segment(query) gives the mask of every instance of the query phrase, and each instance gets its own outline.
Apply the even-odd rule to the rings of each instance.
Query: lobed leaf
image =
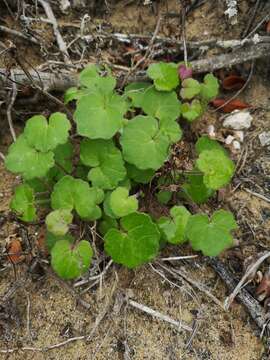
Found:
[[[219,90],[219,86],[218,79],[212,74],[206,74],[204,78],[204,82],[205,83],[201,84],[201,90],[200,95],[204,100],[209,101],[210,101],[218,95]]]
[[[214,194],[214,190],[210,189],[204,184],[203,179],[203,175],[198,173],[199,174],[192,174],[192,173],[187,175],[187,183],[183,184],[182,188],[187,198],[192,200],[193,201],[198,204],[201,204],[207,201]]]
[[[161,217],[158,221],[158,225],[162,234],[163,238],[168,242],[174,244],[179,244],[183,243],[187,240],[186,235],[186,227],[188,222],[191,215],[189,211],[183,206],[174,206],[170,211],[171,218],[165,217]]]
[[[187,99],[189,100],[193,98],[201,92],[201,84],[196,80],[192,78],[186,78],[182,83],[182,88],[180,91],[180,95],[183,99]]]
[[[123,187],[118,187],[110,194],[110,198],[109,202],[110,208],[115,216],[118,217],[123,217],[128,215],[137,211],[138,207],[138,201],[135,195],[131,196],[129,196],[129,190]]]
[[[94,140],[84,139],[81,144],[80,149],[80,158],[83,164],[93,168],[88,172],[88,178],[91,182],[93,186],[108,190],[113,189],[117,186],[120,181],[124,179],[126,175],[126,171],[120,150],[116,148],[112,140],[107,141],[103,140]]]
[[[138,115],[128,122],[123,131],[120,141],[123,151],[123,156],[126,161],[134,165],[141,170],[151,169],[155,170],[162,166],[168,155],[168,148],[170,143],[168,137],[160,132],[157,120],[150,116],[146,116]]]
[[[125,95],[129,97],[131,99],[132,105],[133,106],[138,108],[141,107],[145,93],[145,90],[149,88],[152,85],[149,83],[139,82],[135,82],[130,84],[125,87]]]
[[[183,117],[190,122],[192,122],[200,117],[203,113],[203,108],[199,100],[195,99],[189,104],[190,103],[183,103],[181,106],[181,112]]]
[[[124,217],[120,221],[121,230],[112,229],[107,232],[104,239],[105,241],[105,249],[108,255],[110,255],[115,262],[126,266],[129,268],[134,268],[153,259],[157,255],[159,248],[159,244],[160,234],[156,225],[154,224],[149,216],[143,213],[133,213]]]
[[[7,169],[13,173],[18,173],[22,175],[24,179],[29,180],[36,178],[40,178],[45,177],[50,168],[54,167],[54,155],[52,151],[46,153],[42,153],[29,146],[24,136],[25,135],[20,135],[16,141],[9,147],[8,154],[5,160],[5,165]]]
[[[51,251],[51,264],[55,272],[62,278],[67,280],[76,278],[78,277],[87,271],[91,263],[91,260],[93,255],[93,251],[89,243],[85,240],[80,241],[76,246],[72,248],[68,240],[58,240],[55,244]]]
[[[54,149],[60,144],[66,143],[69,135],[69,131],[71,127],[70,123],[65,114],[57,112],[50,116],[49,123],[43,115],[39,115],[34,116],[27,121],[24,131],[24,136],[27,141],[28,145],[44,153]]]
[[[177,87],[179,84],[179,80],[177,64],[172,63],[168,63],[161,62],[153,64],[152,64],[148,67],[147,74],[154,82],[155,88],[160,91],[170,91]]]
[[[220,210],[215,212],[210,220],[207,215],[201,214],[197,214],[190,217],[187,226],[187,236],[190,242],[193,249],[197,251],[202,251],[203,254],[207,256],[216,256],[226,249],[233,245],[233,240],[232,236],[230,232],[238,227],[234,219],[233,214],[227,211]]]
[[[63,240],[67,241],[71,244],[72,244],[76,241],[75,240],[70,234],[66,234],[63,236],[58,236],[51,233],[47,231],[46,234],[45,239],[46,247],[50,253],[57,241]]]
[[[11,210],[13,210],[22,221],[28,222],[35,221],[37,217],[36,212],[35,204],[34,193],[33,189],[27,184],[23,184],[16,187],[15,192],[12,198],[10,205]]]

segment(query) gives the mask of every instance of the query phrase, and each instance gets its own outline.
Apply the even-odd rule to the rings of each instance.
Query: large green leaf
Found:
[[[46,176],[47,172],[54,166],[54,155],[52,151],[46,153],[42,153],[29,146],[24,136],[25,135],[20,135],[16,141],[9,148],[8,154],[5,160],[5,165],[8,170],[14,173],[18,173],[22,175],[24,179],[29,180],[35,178],[40,178]]]
[[[120,150],[116,148],[112,140],[107,141],[105,140],[94,140],[84,139],[81,144],[80,149],[80,158],[83,164],[93,168],[88,172],[88,178],[92,183],[92,185],[103,189],[113,189],[117,186],[120,181],[124,179],[126,175],[126,171]]]
[[[55,272],[62,278],[67,280],[76,278],[78,277],[87,271],[90,265],[93,254],[93,251],[88,241],[82,240],[74,247],[72,247],[68,240],[58,240],[55,244],[51,251],[51,264]]]
[[[127,110],[127,105],[124,99],[119,95],[112,93],[95,92],[85,96],[78,100],[77,107],[74,115],[77,126],[77,130],[78,134],[93,139],[111,139],[116,133],[123,126],[124,116]]]
[[[24,131],[24,135],[26,139],[28,144],[38,150],[45,153],[50,150],[54,150],[57,146],[57,145],[66,143],[69,135],[69,131],[71,127],[70,123],[65,114],[57,112],[50,116],[49,123],[44,116],[40,115],[34,116],[27,121]]]
[[[121,219],[120,224],[122,229],[112,229],[107,232],[105,236],[105,250],[112,258],[116,263],[123,264],[129,268],[133,268],[147,262],[152,260],[157,255],[159,248],[160,233],[157,227],[148,215],[141,213],[133,213]]]
[[[233,162],[223,151],[215,149],[216,150],[206,150],[201,152],[198,159],[197,158],[196,164],[197,168],[204,174],[203,179],[205,186],[211,189],[217,190],[223,187],[229,183],[234,173],[235,167]]]
[[[150,65],[147,71],[147,75],[154,81],[155,88],[160,91],[170,91],[177,87],[179,84],[178,68],[177,64],[160,62],[161,63],[155,63]]]
[[[73,216],[70,210],[71,209],[59,209],[53,211],[48,214],[45,221],[49,232],[57,236],[63,236],[67,233],[69,229],[69,225],[72,221]]]
[[[171,144],[178,142],[181,139],[182,135],[182,131],[179,125],[176,121],[172,120],[169,118],[162,118],[164,119],[160,120],[160,129],[161,133],[165,134],[168,138]]]
[[[159,119],[167,118],[173,120],[177,119],[180,115],[180,103],[175,92],[174,91],[170,92],[161,92],[157,90],[153,87],[149,87],[149,88],[145,90],[144,94],[141,98],[142,102],[141,102],[140,106],[147,115],[150,115]]]
[[[99,70],[97,66],[92,64],[84,69],[80,74],[79,81],[80,79],[80,84],[84,86],[89,90],[87,91],[92,90],[90,91],[94,92],[98,91],[102,93],[108,93],[106,94],[112,93],[116,85],[116,79],[112,76],[103,76],[105,77],[100,76],[98,70]]]
[[[215,211],[210,221],[207,215],[201,214],[197,214],[190,217],[188,222],[187,227],[186,233],[189,240],[193,249],[198,251],[202,251],[204,255],[209,256],[215,256],[219,255],[222,251],[229,247],[233,245],[233,240],[232,236],[230,232],[238,227],[235,221],[232,213],[223,210]]]
[[[165,217],[161,217],[158,221],[158,225],[165,240],[173,244],[179,244],[183,243],[187,240],[186,235],[186,228],[189,218],[191,215],[189,211],[183,206],[174,206],[170,211],[171,218]]]
[[[32,188],[27,184],[24,184],[17,186],[15,190],[15,194],[13,196],[10,204],[10,208],[15,212],[22,221],[30,222],[36,220],[37,216],[36,215],[35,201],[34,196],[34,192]]]
[[[73,177],[67,175],[55,184],[53,191],[51,195],[51,204],[53,209],[75,209],[78,214],[82,219],[91,220],[95,220],[101,217],[101,211],[97,204],[101,203],[103,199],[103,194],[102,190],[95,188],[91,188],[88,183],[82,180],[73,178]]]
[[[60,145],[58,145],[54,151],[54,157],[56,165],[51,169],[50,170],[48,176],[51,179],[55,179],[59,180],[60,179],[68,173],[69,175],[72,171],[73,166],[72,163],[73,148],[71,144],[72,143],[67,142],[67,143]]]
[[[138,207],[138,201],[135,195],[131,196],[129,196],[129,190],[124,187],[118,187],[111,193],[109,203],[110,201],[110,208],[115,216],[118,217],[123,217],[137,211]]]
[[[139,169],[143,170],[147,169],[151,169],[155,170],[161,167],[168,155],[168,149],[170,142],[167,136],[163,134],[159,129],[159,125],[157,120],[150,116],[143,116],[139,115],[128,122],[123,131],[120,141],[123,151],[123,156],[126,161],[134,165]]]

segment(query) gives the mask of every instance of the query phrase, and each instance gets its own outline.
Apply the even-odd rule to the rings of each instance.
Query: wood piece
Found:
[[[28,35],[26,35],[16,30],[0,25],[0,32],[3,32],[9,34],[13,36],[18,37],[27,41],[34,44],[39,46],[40,44],[40,43],[37,39],[32,36]]]
[[[267,324],[267,315],[262,307],[257,300],[253,298],[247,290],[243,288],[237,295],[236,297],[245,307],[254,321],[261,330],[265,330],[265,326],[269,332],[270,330],[270,323]],[[237,284],[236,280],[234,280],[233,274],[227,268],[223,263],[223,262],[216,258],[211,258],[209,261],[210,265],[213,269],[221,278],[224,282],[230,291],[233,291]]]

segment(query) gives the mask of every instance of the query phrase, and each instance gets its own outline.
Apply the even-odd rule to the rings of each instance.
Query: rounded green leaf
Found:
[[[72,248],[70,244],[67,240],[58,240],[55,244],[51,251],[51,264],[55,272],[62,278],[67,280],[76,278],[78,277],[87,271],[90,265],[93,254],[93,250],[88,242],[84,240],[80,241],[76,246]]]
[[[127,104],[123,98],[116,94],[108,94],[100,92],[96,92],[85,96],[78,100],[77,107],[74,115],[77,126],[77,130],[78,134],[93,139],[111,139],[116,133],[122,127],[124,119],[123,117],[127,110]]]
[[[139,169],[135,166],[131,164],[126,163],[126,166],[128,177],[135,181],[135,182],[145,184],[149,183],[153,177],[155,173],[155,171],[151,169],[141,170]]]
[[[147,71],[147,75],[154,81],[155,88],[160,91],[170,91],[177,87],[179,84],[179,80],[177,64],[160,62],[160,63],[151,64],[148,69]]]
[[[69,229],[69,225],[72,221],[73,216],[70,209],[60,209],[53,211],[48,214],[45,221],[49,232],[57,236],[62,236],[66,234],[67,233]]]
[[[105,236],[105,249],[108,255],[110,255],[115,262],[126,266],[129,268],[133,268],[142,264],[150,261],[158,254],[160,234],[157,227],[148,215],[141,213],[133,213],[125,217],[120,220],[121,230],[112,229],[107,232]]]
[[[111,76],[107,76],[103,77],[99,75],[99,69],[96,65],[92,64],[91,65],[86,67],[80,74],[79,78],[80,82],[80,84],[86,87],[88,91],[94,92],[99,91],[103,93],[112,93],[116,85],[116,80],[115,78]]]
[[[158,91],[153,87],[149,87],[144,93],[142,100],[141,107],[146,114],[154,117],[160,119],[167,118],[173,120],[177,119],[180,115],[180,103],[175,92],[174,91],[170,92],[162,92]]]
[[[37,217],[36,214],[36,210],[34,202],[34,192],[32,188],[27,184],[23,184],[18,186],[17,186],[15,190],[15,194],[13,196],[10,204],[10,208],[15,212],[22,221],[31,222],[31,221],[35,221]]]
[[[180,96],[184,99],[188,99],[189,100],[193,98],[200,93],[201,89],[201,84],[196,80],[192,78],[186,78],[182,83],[182,88],[180,92]]]
[[[205,100],[209,101],[216,97],[218,95],[219,87],[218,79],[212,74],[206,74],[204,78],[204,82],[205,83],[201,84],[201,91],[200,96]]]
[[[168,137],[160,132],[157,120],[150,116],[143,116],[139,115],[128,122],[123,131],[120,141],[123,151],[123,156],[126,161],[134,165],[140,170],[151,169],[155,170],[161,167],[168,155],[169,140]]]
[[[138,108],[142,106],[143,98],[144,98],[145,90],[149,88],[152,85],[149,83],[139,82],[135,82],[130,84],[125,87],[125,95],[129,97],[131,99],[132,105],[133,106]]]
[[[190,103],[183,103],[181,106],[181,112],[183,117],[190,122],[194,122],[193,121],[198,119],[202,114],[203,112],[203,108],[199,100],[195,99],[189,104]]]
[[[112,141],[98,140],[94,140],[84,139],[81,144],[80,149],[80,158],[82,163],[92,168],[88,174],[88,179],[91,181],[92,185],[104,189],[113,189],[117,186],[120,181],[124,179],[126,175],[126,171],[120,150],[116,148]]]
[[[226,249],[233,245],[233,239],[231,234],[231,230],[236,229],[237,225],[232,214],[232,213],[222,210],[220,210],[215,212],[210,221],[209,220],[207,215],[199,214],[194,215],[190,217],[187,226],[187,236],[190,242],[193,249],[198,251],[202,251],[203,254],[207,256],[216,256]]]
[[[117,220],[108,216],[104,215],[100,222],[99,220],[98,229],[99,231],[102,236],[106,236],[105,235],[109,230],[113,228],[117,229],[118,228],[118,224]]]
[[[20,135],[16,141],[9,148],[8,154],[5,160],[5,165],[8,170],[14,173],[18,173],[22,175],[24,179],[29,180],[35,178],[40,178],[46,176],[47,172],[54,166],[54,155],[52,151],[46,153],[42,153],[37,151],[33,148],[29,146],[24,136],[25,135]]]
[[[118,187],[111,193],[109,202],[110,206],[110,208],[114,214],[118,217],[123,217],[137,211],[138,207],[138,200],[137,200],[135,195],[131,196],[129,196],[129,190],[124,187]]]
[[[50,170],[48,176],[51,179],[55,179],[59,180],[62,177],[66,175],[66,173],[71,173],[73,168],[72,160],[73,150],[71,143],[67,142],[66,144],[62,144],[57,146],[54,150],[54,157],[56,165],[51,169]]]
[[[91,220],[95,220],[101,217],[101,209],[96,205],[101,202],[103,198],[103,194],[102,190],[95,188],[90,188],[89,184],[83,180],[77,179],[67,175],[62,178],[55,185],[53,191],[51,195],[51,204],[53,209],[75,209],[78,214],[82,219]]]
[[[182,131],[178,123],[168,118],[163,118],[160,122],[160,129],[161,133],[162,133],[168,137],[170,144],[173,144],[177,142],[181,139],[182,135]]]
[[[66,143],[69,135],[69,131],[71,127],[70,123],[65,114],[58,112],[51,115],[48,123],[46,118],[42,115],[38,115],[34,116],[27,121],[24,131],[24,135],[29,145],[42,152],[47,152],[56,148],[57,145]]]
[[[226,150],[218,143],[218,141],[211,139],[207,136],[201,136],[196,143],[195,148],[196,148],[196,152],[199,154],[206,150],[220,150],[227,154]]]
[[[200,153],[199,157],[196,162],[197,168],[204,173],[203,180],[205,186],[211,189],[217,190],[223,187],[229,183],[234,173],[235,167],[233,162],[223,151],[214,149],[216,150],[207,150]]]
[[[183,206],[174,206],[170,211],[171,218],[165,217],[161,217],[158,221],[158,225],[163,236],[166,241],[173,244],[179,244],[183,243],[187,240],[186,235],[186,227],[189,219],[191,215],[189,211]]]
[[[105,195],[103,205],[103,209],[106,216],[114,219],[118,217],[113,213],[113,212],[110,205],[110,198],[111,192],[107,192]]]

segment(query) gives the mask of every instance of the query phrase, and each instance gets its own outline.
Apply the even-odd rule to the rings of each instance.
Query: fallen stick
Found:
[[[254,299],[246,289],[242,288],[237,294],[236,297],[245,307],[248,311],[250,315],[260,329],[263,331],[266,329],[270,332],[270,325],[267,321],[267,315],[262,307],[256,299]],[[221,278],[225,283],[230,291],[234,290],[237,284],[233,277],[233,274],[226,267],[221,261],[216,258],[213,258],[208,261],[210,261],[210,265],[214,270]]]
[[[265,43],[252,46],[245,49],[236,50],[231,53],[214,56],[208,59],[197,60],[190,63],[194,73],[200,73],[211,72],[223,68],[239,64],[252,60],[269,56],[270,52],[270,44]],[[31,74],[33,81],[39,84],[41,79],[44,88],[47,91],[58,91],[62,92],[73,86],[78,86],[78,75],[73,73],[57,73],[59,74],[44,72],[39,72],[39,77],[35,71],[30,70],[29,73]],[[27,76],[23,71],[14,69],[13,71],[16,82],[22,84],[30,84],[29,78]],[[147,81],[146,72],[142,71],[137,75],[133,76],[129,81]],[[6,69],[0,69],[0,81],[10,81],[6,76]]]
[[[39,46],[40,44],[40,43],[37,39],[32,36],[28,35],[26,35],[16,30],[11,29],[7,27],[3,26],[0,25],[0,32],[5,32],[3,33],[9,34],[13,36],[18,37]]]

